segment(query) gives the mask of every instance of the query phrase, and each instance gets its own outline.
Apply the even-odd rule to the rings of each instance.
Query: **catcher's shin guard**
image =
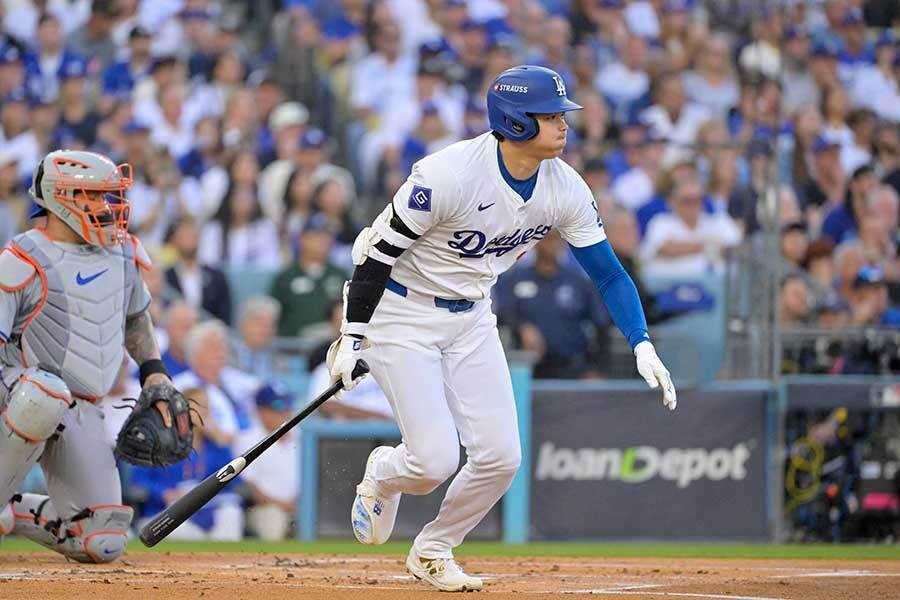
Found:
[[[49,497],[36,494],[23,494],[14,496],[12,506],[15,519],[15,532],[41,545],[82,563],[105,563],[113,561],[124,553],[133,512],[133,508],[122,505],[109,505],[91,506],[66,519],[60,518]]]

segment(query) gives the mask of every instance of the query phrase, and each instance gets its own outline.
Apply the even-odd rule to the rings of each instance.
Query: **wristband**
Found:
[[[139,371],[140,384],[143,389],[146,380],[150,375],[160,373],[165,375],[171,379],[167,370],[162,360],[158,359],[149,359],[140,364]]]

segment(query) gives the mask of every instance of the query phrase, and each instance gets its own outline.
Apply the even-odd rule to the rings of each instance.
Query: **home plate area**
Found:
[[[111,565],[81,565],[47,553],[0,554],[0,598],[7,600],[53,598],[87,598],[94,600],[133,598],[163,598],[170,600],[208,598],[280,600],[290,598],[405,599],[436,593],[404,572],[403,556],[342,556],[215,553],[135,553]],[[568,598],[587,597],[678,598],[750,600],[799,599],[900,599],[900,566],[896,561],[858,560],[654,559],[465,557],[459,561],[468,572],[485,578],[484,593],[492,598],[511,598],[555,596]]]

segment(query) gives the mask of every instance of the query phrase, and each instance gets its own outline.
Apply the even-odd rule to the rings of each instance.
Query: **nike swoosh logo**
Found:
[[[109,270],[105,269],[93,275],[86,277],[81,276],[79,271],[76,276],[76,280],[77,284],[81,286],[85,285],[98,278]]]
[[[478,211],[483,211],[489,208],[495,204],[496,203],[490,203],[492,204],[484,205],[479,204],[479,205],[477,208]]]

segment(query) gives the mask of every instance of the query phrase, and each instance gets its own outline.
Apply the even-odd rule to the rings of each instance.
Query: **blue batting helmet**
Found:
[[[568,99],[565,84],[561,76],[553,70],[538,66],[527,65],[512,68],[505,71],[496,78],[489,89],[487,95],[488,116],[491,129],[512,141],[525,141],[538,135],[538,121],[531,115],[558,113],[581,109],[582,107]]]

